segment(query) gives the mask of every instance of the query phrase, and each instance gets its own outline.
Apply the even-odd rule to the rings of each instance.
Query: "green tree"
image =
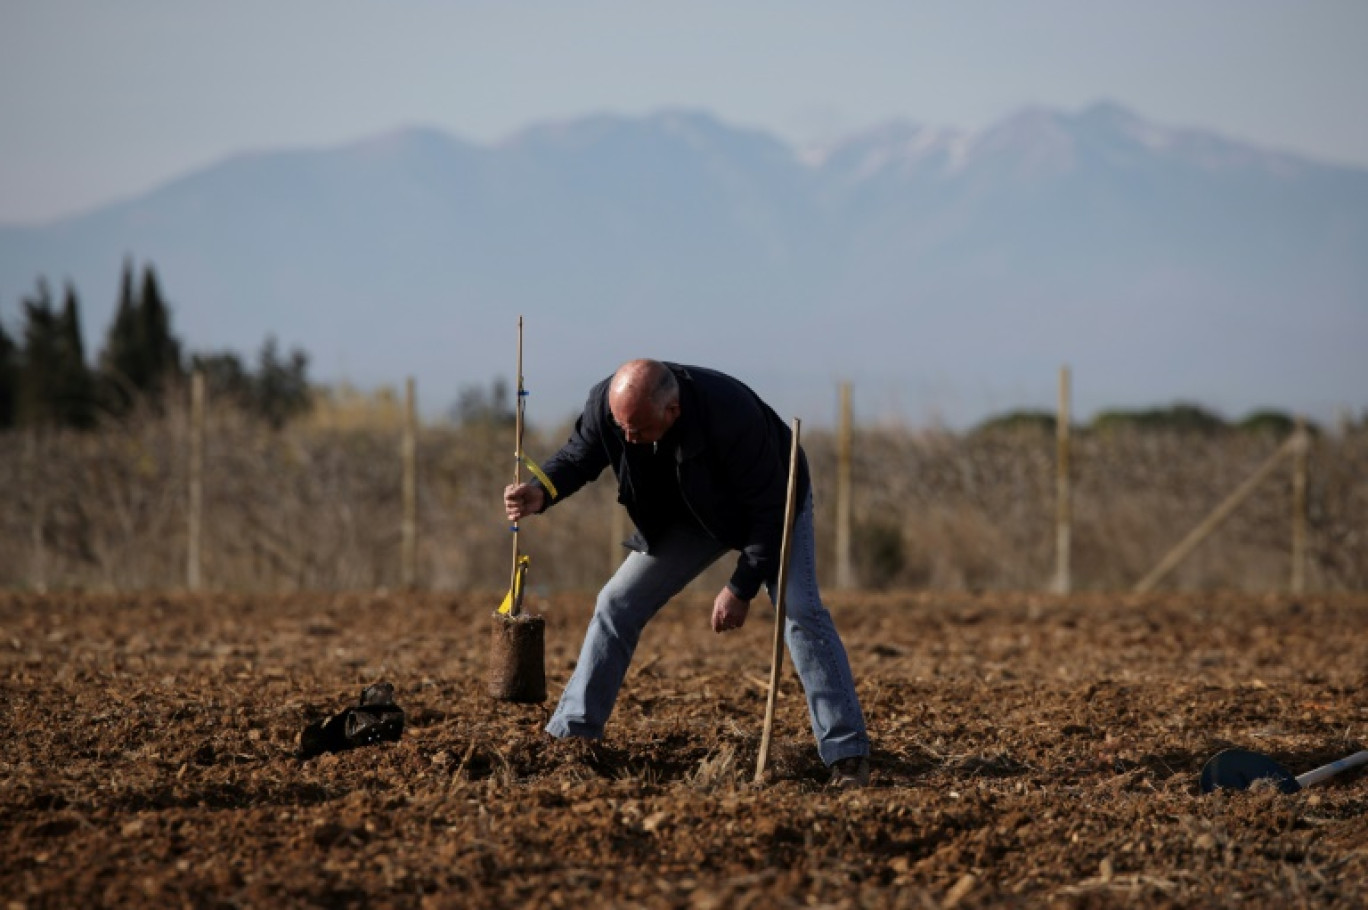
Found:
[[[18,423],[27,426],[52,424],[54,420],[48,397],[53,386],[52,376],[57,358],[57,337],[56,315],[53,310],[50,290],[45,279],[40,277],[35,295],[21,299],[24,320],[23,331],[23,348],[20,361],[17,408]]]
[[[77,292],[69,281],[65,288],[63,308],[58,320],[60,361],[57,395],[62,424],[72,427],[87,428],[94,426],[96,410],[95,380],[86,359]]]
[[[191,370],[202,373],[205,377],[205,392],[210,401],[227,402],[245,411],[253,411],[255,391],[254,386],[255,379],[245,367],[239,355],[230,351],[193,353],[190,358]]]
[[[1056,430],[1057,418],[1054,413],[1040,410],[1017,410],[989,418],[975,427],[973,433],[978,434],[996,432],[1034,432],[1053,435]]]
[[[1236,428],[1243,432],[1254,433],[1265,433],[1278,436],[1287,436],[1296,428],[1296,418],[1285,412],[1272,409],[1261,409],[1250,413],[1238,422]],[[1308,424],[1308,428],[1314,435],[1318,429],[1313,425]]]
[[[140,397],[158,408],[169,381],[182,375],[181,346],[171,331],[169,310],[164,300],[154,269],[149,265],[144,268],[140,292],[134,294],[134,267],[130,258],[124,264],[115,314],[107,333],[104,348],[99,358],[105,404],[114,414],[125,414]]]
[[[94,424],[94,383],[85,359],[80,327],[79,304],[75,289],[68,284],[61,313],[54,311],[50,290],[45,279],[40,278],[35,296],[22,300],[25,318],[24,347],[20,360],[17,415],[19,424],[35,426],[63,426],[85,428]]]
[[[513,426],[517,419],[511,401],[511,391],[507,380],[497,376],[487,389],[478,385],[466,385],[461,388],[456,402],[449,410],[450,417],[461,426]]]
[[[15,342],[0,323],[0,430],[12,428],[15,424],[18,392],[19,366],[19,351]]]
[[[293,418],[308,412],[313,404],[312,390],[307,375],[308,355],[300,349],[293,349],[288,356],[282,356],[276,338],[268,336],[258,354],[257,370],[253,372],[246,368],[240,356],[232,351],[197,352],[190,355],[190,368],[205,375],[206,394],[212,402],[228,404],[265,421],[277,430]]]
[[[141,344],[145,366],[144,389],[155,396],[163,392],[168,379],[178,378],[182,375],[181,346],[171,331],[169,310],[163,299],[155,271],[151,265],[144,267],[143,280],[138,312],[138,336]]]
[[[1164,408],[1156,408],[1140,410],[1111,410],[1100,413],[1092,420],[1092,429],[1100,431],[1128,429],[1147,431],[1160,430],[1213,435],[1228,429],[1226,421],[1215,413],[1199,405],[1179,402]]]
[[[258,369],[254,382],[254,412],[277,430],[291,419],[308,412],[312,405],[312,397],[307,375],[308,354],[297,348],[292,350],[287,358],[280,356],[275,336],[268,336],[259,354]]]
[[[137,379],[141,372],[137,334],[137,307],[133,291],[133,262],[126,258],[123,267],[119,294],[114,317],[107,331],[105,344],[98,360],[106,393],[106,404],[114,413],[122,413],[127,410],[137,387]]]

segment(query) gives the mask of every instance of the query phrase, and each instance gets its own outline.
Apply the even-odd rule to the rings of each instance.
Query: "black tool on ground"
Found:
[[[1268,780],[1281,792],[1290,794],[1348,769],[1368,763],[1368,749],[1296,776],[1269,756],[1243,749],[1227,749],[1210,758],[1202,769],[1199,781],[1201,792],[1209,793],[1217,789],[1246,790],[1259,780]]]
[[[394,701],[394,686],[387,681],[364,687],[358,704],[347,708],[330,718],[313,722],[302,732],[299,756],[306,759],[328,752],[338,752],[382,741],[396,742],[401,738],[404,722],[404,712]]]

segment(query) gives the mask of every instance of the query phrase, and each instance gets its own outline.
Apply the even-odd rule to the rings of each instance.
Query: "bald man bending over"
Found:
[[[644,626],[672,597],[729,550],[739,552],[733,573],[714,601],[711,624],[717,634],[742,627],[752,600],[763,585],[774,601],[783,529],[791,432],[775,412],[742,382],[711,369],[634,359],[594,387],[568,441],[543,467],[561,496],[552,500],[537,480],[505,488],[506,515],[515,522],[569,496],[611,467],[617,479],[620,499],[636,527],[628,556],[598,595],[576,668],[546,729],[553,737],[601,738]],[[816,577],[812,497],[807,461],[800,451],[796,517],[791,547],[785,640],[804,689],[818,749],[836,787],[861,787],[869,782],[869,740],[845,649],[821,600]]]

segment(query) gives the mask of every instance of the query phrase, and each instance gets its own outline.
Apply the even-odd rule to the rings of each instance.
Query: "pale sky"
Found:
[[[1328,161],[1368,166],[1368,3],[1363,0],[1030,0],[909,2],[774,0],[658,2],[363,0],[0,0],[0,222],[39,222],[130,196],[241,151],[337,144],[404,126],[430,125],[469,140],[492,143],[533,122],[598,113],[644,114],[665,107],[703,108],[736,125],[764,128],[796,144],[818,141],[897,117],[936,126],[976,129],[1029,104],[1074,111],[1098,100],[1113,100],[1162,125],[1203,127],[1239,139]]]

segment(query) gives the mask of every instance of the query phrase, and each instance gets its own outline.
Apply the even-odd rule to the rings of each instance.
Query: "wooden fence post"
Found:
[[[44,526],[46,522],[47,502],[47,485],[39,475],[39,465],[45,462],[45,453],[40,453],[40,431],[36,426],[30,428],[26,436],[26,452],[29,471],[28,482],[33,514],[30,528],[32,549],[30,569],[33,588],[41,593],[47,591],[47,564]]]
[[[850,382],[842,382],[840,386],[840,406],[837,445],[836,523],[835,536],[836,558],[836,571],[835,588],[847,591],[855,586],[851,556],[852,546],[852,462],[853,440],[852,391]]]
[[[1057,594],[1069,594],[1071,590],[1071,489],[1070,485],[1071,397],[1070,368],[1066,365],[1060,368],[1058,384],[1058,407],[1056,420],[1057,440],[1056,488],[1057,492],[1056,515],[1056,564],[1053,589]]]
[[[1154,567],[1134,588],[1135,593],[1149,592],[1159,580],[1180,563],[1235,510],[1296,446],[1298,436],[1294,433],[1243,483],[1220,504]]]
[[[1299,595],[1305,592],[1306,544],[1306,499],[1309,438],[1304,417],[1298,417],[1293,446],[1293,479],[1291,575],[1290,588],[1292,594]]]
[[[203,471],[205,427],[205,376],[201,370],[194,370],[191,379],[191,400],[188,481],[187,571],[186,580],[187,588],[191,591],[198,591],[202,584]]]
[[[415,380],[410,376],[406,381],[405,413],[401,448],[403,464],[401,546],[401,587],[407,591],[416,587],[417,569],[417,428]]]

